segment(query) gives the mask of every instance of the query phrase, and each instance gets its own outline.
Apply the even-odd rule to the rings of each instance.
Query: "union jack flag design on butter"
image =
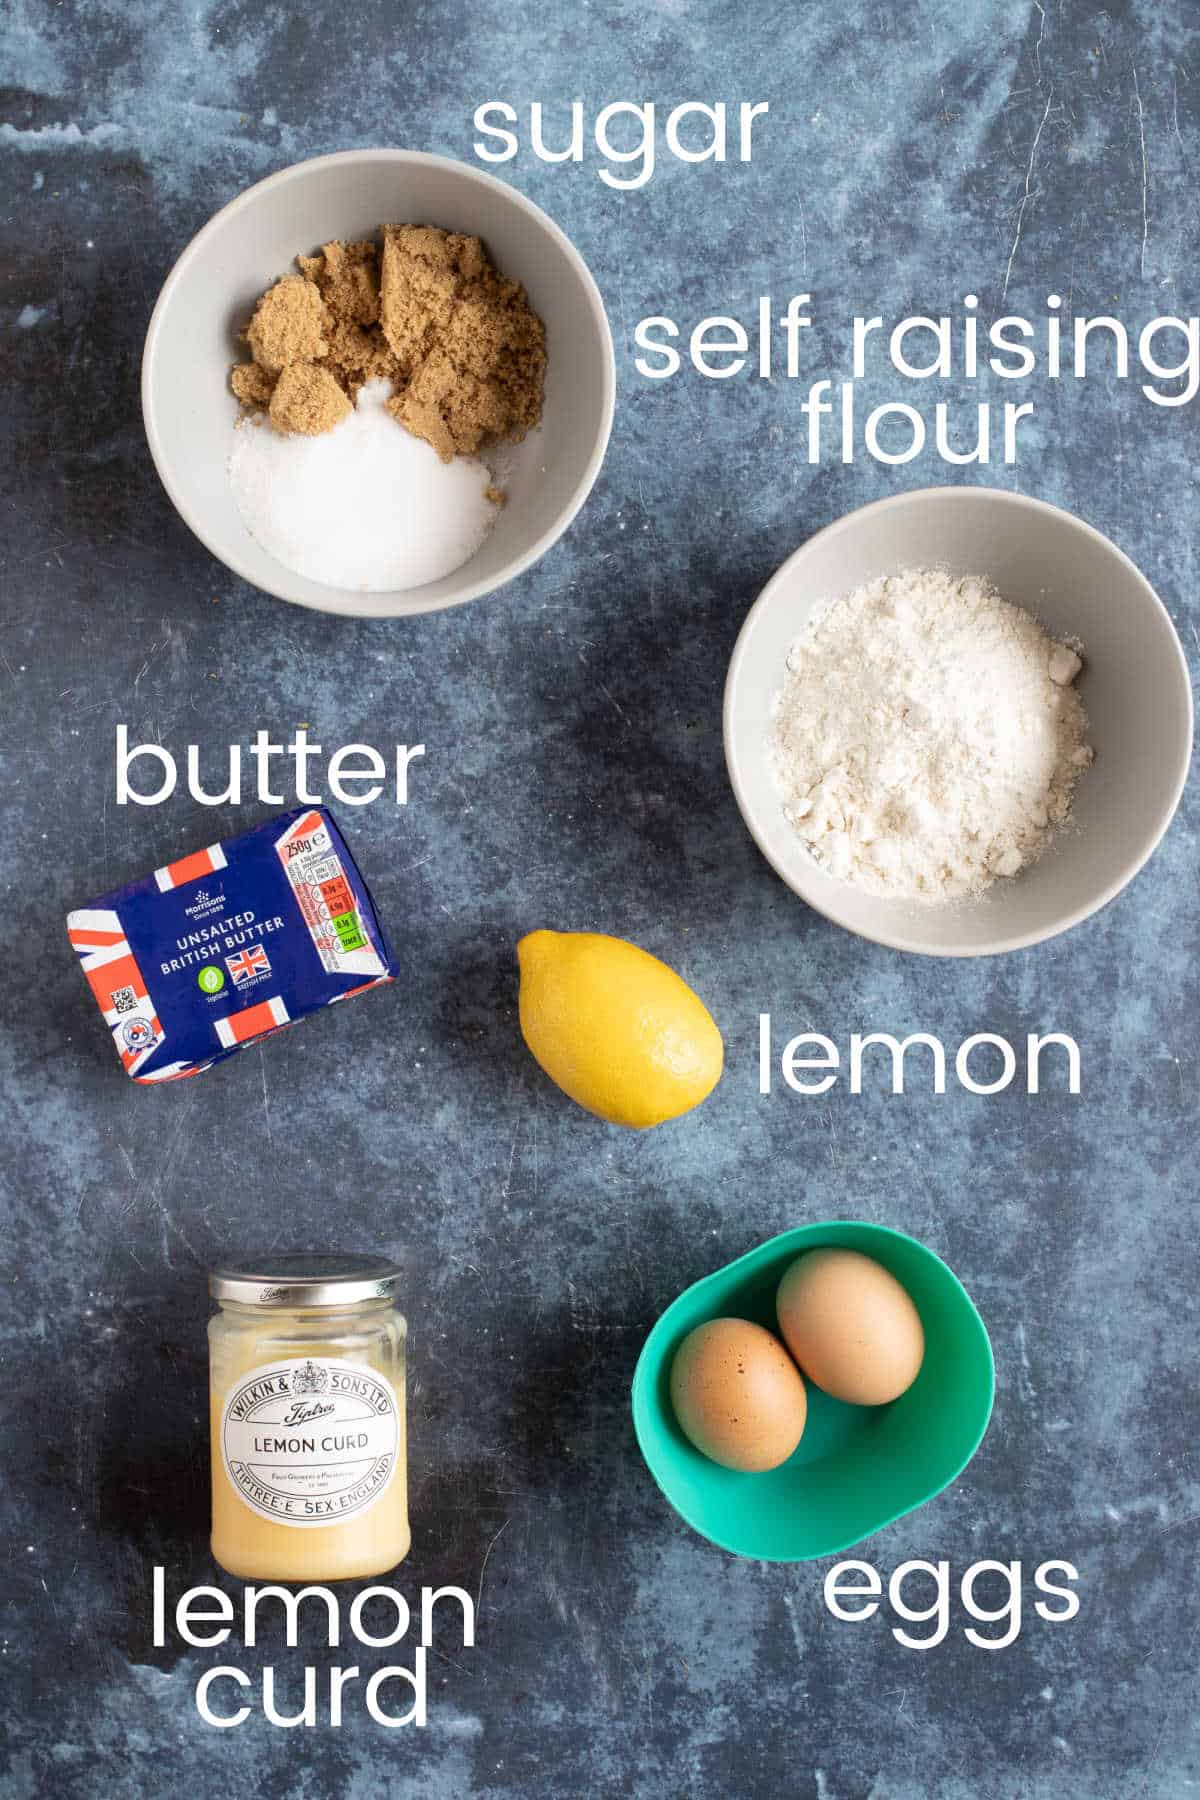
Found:
[[[271,964],[266,952],[260,945],[247,949],[225,958],[226,966],[235,985],[241,985],[257,977],[271,974]]]
[[[68,935],[128,1075],[144,1083],[186,1078],[318,1009],[393,980],[398,970],[369,892],[335,821],[323,807],[289,811],[239,837],[184,856],[68,915]]]

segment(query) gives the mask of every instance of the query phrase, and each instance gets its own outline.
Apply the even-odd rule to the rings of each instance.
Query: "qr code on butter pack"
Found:
[[[121,988],[114,989],[111,996],[111,1004],[114,1011],[120,1014],[136,1011],[137,999],[133,986],[126,986]]]

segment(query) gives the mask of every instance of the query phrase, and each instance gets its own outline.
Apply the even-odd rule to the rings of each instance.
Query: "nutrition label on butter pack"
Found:
[[[296,821],[276,845],[296,901],[324,970],[330,973],[372,976],[382,973],[383,966],[366,935],[344,867],[322,818],[314,812]]]

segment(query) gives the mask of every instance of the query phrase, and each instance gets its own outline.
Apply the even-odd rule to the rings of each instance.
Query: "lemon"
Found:
[[[723,1070],[723,1042],[715,1022],[694,991],[662,961],[631,943],[606,935],[537,930],[519,941],[521,1030],[527,1046],[545,1073],[582,1108],[609,1122],[641,1130],[694,1109],[715,1086]]]

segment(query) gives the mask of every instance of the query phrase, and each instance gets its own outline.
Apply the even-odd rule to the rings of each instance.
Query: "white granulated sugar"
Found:
[[[361,388],[354,411],[329,431],[314,437],[282,435],[266,422],[242,421],[234,433],[228,469],[237,504],[248,530],[264,549],[290,570],[323,584],[372,592],[405,590],[451,573],[474,554],[494,524],[498,508],[485,496],[493,476],[482,463],[459,457],[445,465],[429,444],[411,434],[383,409],[391,384],[376,380]]]
[[[1030,613],[1004,600],[986,579],[923,569],[880,578],[817,608],[788,654],[784,685],[774,700],[769,755],[788,821],[827,872],[876,894],[934,903],[979,893],[999,877],[1012,876],[1042,855],[1056,827],[1068,821],[1075,782],[1092,760],[1083,705],[1071,684],[1083,665],[1075,646],[1054,641]]]

